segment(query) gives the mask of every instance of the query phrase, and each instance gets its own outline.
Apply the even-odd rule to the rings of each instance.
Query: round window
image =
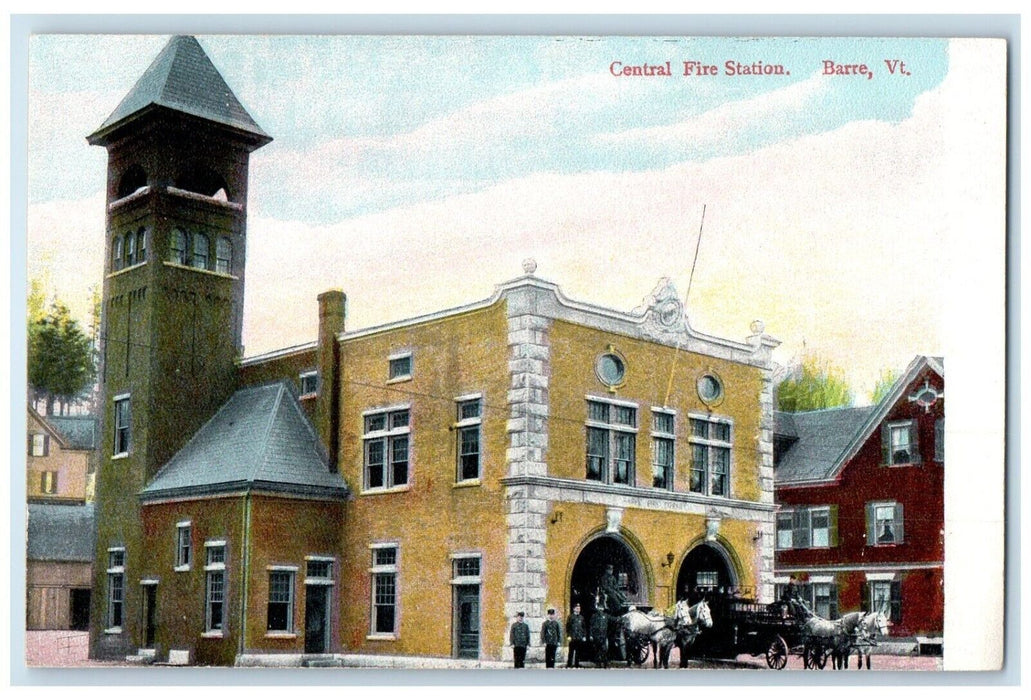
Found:
[[[700,398],[705,402],[710,403],[716,401],[722,396],[723,388],[719,378],[712,374],[705,374],[697,380],[697,390]]]
[[[617,355],[612,353],[608,353],[599,357],[596,366],[596,372],[601,381],[607,385],[612,386],[616,386],[621,384],[625,377],[625,364],[621,358]]]

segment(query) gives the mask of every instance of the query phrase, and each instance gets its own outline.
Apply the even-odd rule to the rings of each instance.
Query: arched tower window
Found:
[[[170,241],[169,262],[185,265],[187,261],[187,237],[185,233],[179,229],[175,229],[172,233]]]
[[[146,173],[139,164],[134,164],[124,173],[118,186],[117,197],[119,199],[126,197],[141,189],[147,185],[147,178]]]
[[[210,243],[208,238],[205,234],[197,233],[192,236],[192,253],[191,266],[200,269],[208,269],[209,247]]]
[[[203,164],[194,162],[181,172],[175,182],[175,187],[210,197],[228,201],[229,189],[224,179],[218,174]]]
[[[141,263],[145,262],[147,258],[147,233],[146,229],[142,228],[136,232],[136,262]]]
[[[123,257],[123,239],[122,235],[116,235],[112,242],[112,254],[111,267],[112,271],[116,271],[122,269]]]
[[[134,232],[125,233],[125,266],[130,267],[136,264],[136,238]]]
[[[226,274],[230,274],[232,266],[232,245],[230,241],[227,237],[221,237],[217,239],[216,248],[216,271]]]

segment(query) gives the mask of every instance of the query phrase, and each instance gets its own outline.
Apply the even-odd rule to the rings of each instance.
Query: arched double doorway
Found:
[[[682,562],[677,578],[675,593],[677,599],[687,598],[692,604],[701,599],[705,594],[729,589],[738,585],[738,577],[729,555],[719,544],[702,543],[692,548]]]
[[[646,574],[636,553],[621,537],[603,533],[586,544],[575,561],[570,579],[570,609],[579,603],[585,618],[589,618],[595,608],[595,597],[607,567],[611,563],[618,588],[629,603],[641,606],[649,605],[650,593]]]

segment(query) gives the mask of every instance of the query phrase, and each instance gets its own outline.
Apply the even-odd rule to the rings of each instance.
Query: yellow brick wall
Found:
[[[508,628],[503,609],[506,529],[504,490],[500,482],[506,471],[508,371],[507,322],[504,302],[481,310],[346,341],[341,345],[341,372],[340,471],[355,494],[346,507],[342,588],[341,641],[347,649],[370,653],[391,653],[448,656],[452,655],[452,553],[481,552],[481,651],[486,657],[497,656]],[[409,484],[403,491],[363,494],[363,410],[405,403],[411,403]],[[370,640],[371,542],[398,542],[399,633],[394,640]],[[456,486],[456,432],[449,428],[456,420],[455,396],[482,393],[481,480],[478,486]],[[412,380],[388,384],[388,355],[410,350],[413,356]]]

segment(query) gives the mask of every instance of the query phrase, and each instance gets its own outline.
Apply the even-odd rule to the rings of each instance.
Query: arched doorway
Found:
[[[579,602],[584,617],[589,619],[594,610],[594,598],[607,564],[612,564],[619,588],[629,603],[641,606],[648,606],[649,596],[646,578],[638,557],[628,545],[617,536],[603,535],[591,541],[583,548],[574,565],[570,582],[570,608]]]
[[[675,594],[678,599],[682,599],[686,596],[692,604],[698,601],[707,593],[725,590],[736,585],[737,577],[726,553],[716,546],[704,543],[693,548],[683,560],[677,579]]]

